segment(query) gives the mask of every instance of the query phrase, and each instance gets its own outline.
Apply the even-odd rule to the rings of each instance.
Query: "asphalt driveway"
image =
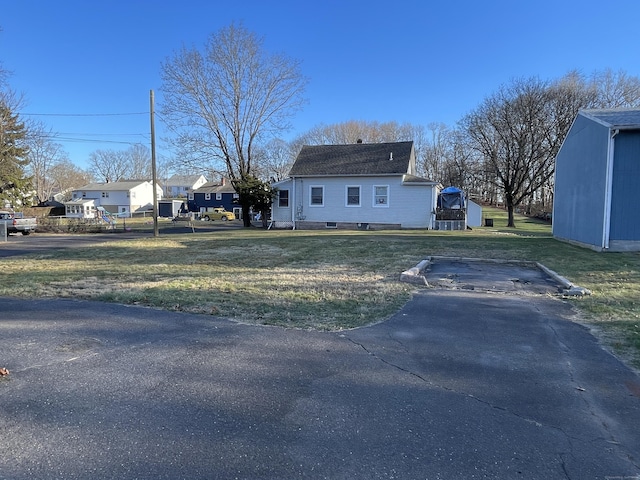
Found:
[[[549,296],[518,296],[463,290],[424,290],[388,321],[368,328],[332,333],[307,332],[238,324],[213,317],[165,312],[145,308],[65,300],[21,300],[0,298],[0,366],[11,370],[0,382],[0,479],[83,479],[87,478],[188,479],[386,478],[455,479],[464,478],[589,479],[638,478],[640,471],[640,378],[604,350],[583,326],[572,322],[570,306]]]

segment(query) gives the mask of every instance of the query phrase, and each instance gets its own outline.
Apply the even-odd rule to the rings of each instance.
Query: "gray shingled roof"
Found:
[[[217,182],[208,182],[204,184],[200,187],[194,190],[193,193],[236,193],[234,188],[231,182],[227,181],[224,186]]]
[[[640,109],[591,109],[587,110],[583,110],[579,113],[586,117],[597,121],[611,128],[640,128]]]
[[[290,176],[326,176],[349,175],[377,175],[404,174],[408,173],[413,143],[412,141],[401,142],[368,144],[363,143],[339,145],[326,145],[304,146],[303,147],[289,173]]]

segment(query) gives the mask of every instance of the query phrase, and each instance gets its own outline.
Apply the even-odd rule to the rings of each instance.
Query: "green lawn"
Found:
[[[414,230],[392,231],[268,231],[258,228],[228,230],[223,232],[174,235],[106,243],[91,247],[11,258],[12,268],[0,272],[0,295],[35,297],[70,297],[140,305],[228,317],[245,322],[327,330],[355,327],[387,318],[408,300],[416,287],[398,281],[400,273],[432,255],[539,261],[574,283],[592,290],[592,296],[569,300],[578,307],[584,320],[593,323],[621,354],[635,357],[635,366],[640,366],[640,253],[598,253],[554,240],[548,224],[517,216],[515,229],[506,229],[506,211],[485,208],[485,217],[494,218],[494,228],[482,227],[464,232]]]

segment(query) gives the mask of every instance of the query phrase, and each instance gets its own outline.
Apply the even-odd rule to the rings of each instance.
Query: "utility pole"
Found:
[[[158,237],[159,233],[158,228],[158,211],[157,188],[156,152],[155,151],[155,133],[154,110],[154,91],[150,89],[150,123],[151,145],[152,176],[153,200],[153,211],[154,233],[154,237]]]

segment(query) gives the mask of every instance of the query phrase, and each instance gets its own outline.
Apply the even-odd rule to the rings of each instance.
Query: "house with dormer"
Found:
[[[316,229],[334,228],[351,229],[433,228],[435,210],[440,183],[417,176],[414,146],[412,141],[368,144],[359,142],[355,144],[304,146],[297,157],[287,179],[273,184],[278,191],[272,207],[271,226],[275,228]]]

